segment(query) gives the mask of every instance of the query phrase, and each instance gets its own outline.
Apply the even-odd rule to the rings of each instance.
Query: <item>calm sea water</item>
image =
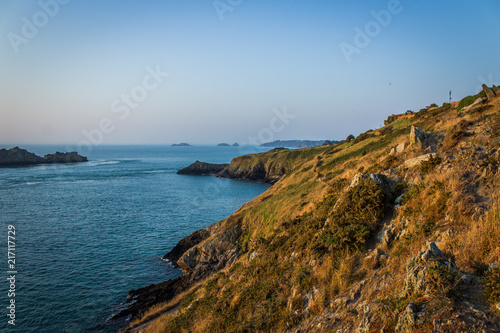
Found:
[[[243,204],[265,191],[267,187],[263,184],[210,177],[176,175],[178,170],[197,160],[218,163],[229,162],[233,157],[246,153],[244,149],[233,147],[97,146],[87,155],[91,162],[71,165],[50,165],[0,169],[0,309],[0,332],[115,332],[117,323],[110,323],[107,319],[117,312],[128,291],[179,276],[181,271],[160,260],[181,238],[196,230],[227,217]],[[7,258],[7,244],[8,224],[16,227],[15,327],[8,324],[9,288]],[[47,146],[23,146],[28,150],[41,155],[58,151],[68,151],[67,147]]]

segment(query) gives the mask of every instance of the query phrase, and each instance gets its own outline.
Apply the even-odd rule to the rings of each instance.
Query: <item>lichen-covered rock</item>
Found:
[[[492,88],[496,95],[496,96],[500,96],[500,86],[497,86],[493,85]]]
[[[427,290],[427,274],[429,269],[428,262],[431,261],[447,269],[458,270],[458,268],[452,260],[446,257],[442,251],[437,246],[434,242],[428,242],[425,250],[421,252],[416,256],[411,258],[407,261],[406,274],[404,281],[403,291],[400,297],[408,297],[416,293],[420,293],[425,294]]]
[[[370,332],[371,320],[370,306],[368,305],[363,305],[362,307],[362,311],[360,323],[355,332],[358,333],[368,333]]]
[[[410,135],[410,145],[419,148],[430,151],[431,152],[435,152],[437,148],[438,142],[445,138],[443,134],[429,133],[425,132],[422,130],[412,125]]]
[[[393,185],[394,182],[384,175],[380,174],[367,174],[357,173],[353,177],[349,186],[346,190],[349,190],[358,185],[362,179],[369,179],[377,183],[380,187],[384,194],[389,196],[392,192],[392,188],[394,184]]]
[[[485,92],[488,99],[491,100],[496,97],[495,91],[491,88],[488,87],[484,84],[482,84],[482,87]]]
[[[397,146],[396,147],[396,154],[400,154],[404,152],[406,146],[405,143],[401,143]]]
[[[432,158],[436,158],[437,156],[438,155],[434,153],[430,153],[428,154],[422,155],[405,161],[404,166],[406,168],[414,168],[419,166],[424,162],[428,161]]]
[[[416,305],[412,302],[410,302],[406,308],[403,314],[399,317],[395,330],[398,333],[408,333],[413,332],[415,328],[417,325],[417,317],[418,309]]]

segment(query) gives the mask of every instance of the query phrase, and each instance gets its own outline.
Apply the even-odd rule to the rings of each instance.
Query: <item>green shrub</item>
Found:
[[[485,97],[486,95],[483,89],[481,92],[476,95],[467,96],[460,101],[458,107],[457,106],[457,111],[460,111],[465,107],[472,104],[473,103],[480,97]]]
[[[385,196],[377,183],[369,179],[361,179],[358,185],[348,190],[344,195],[335,210],[329,218],[330,222],[329,230],[325,231],[321,237],[323,241],[336,248],[342,248],[345,246],[352,246],[359,248],[364,245],[371,234],[378,224],[384,213],[385,203]]]

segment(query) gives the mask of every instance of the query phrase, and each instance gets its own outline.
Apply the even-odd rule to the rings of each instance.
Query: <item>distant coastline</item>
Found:
[[[276,140],[271,142],[267,142],[260,145],[260,147],[269,147],[276,148],[280,147],[289,148],[307,148],[333,144],[338,143],[338,141],[326,140]]]

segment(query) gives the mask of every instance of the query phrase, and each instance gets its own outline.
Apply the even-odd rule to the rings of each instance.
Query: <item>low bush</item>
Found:
[[[465,107],[472,104],[473,103],[480,97],[485,97],[486,95],[483,89],[481,92],[475,95],[468,96],[464,98],[460,101],[458,106],[457,109],[459,112]]]
[[[359,184],[348,190],[341,198],[335,210],[329,218],[330,222],[329,229],[322,235],[322,239],[334,248],[342,248],[346,246],[353,246],[357,248],[363,246],[373,230],[375,229],[384,213],[385,201],[385,196],[377,183],[369,179],[361,179]]]

